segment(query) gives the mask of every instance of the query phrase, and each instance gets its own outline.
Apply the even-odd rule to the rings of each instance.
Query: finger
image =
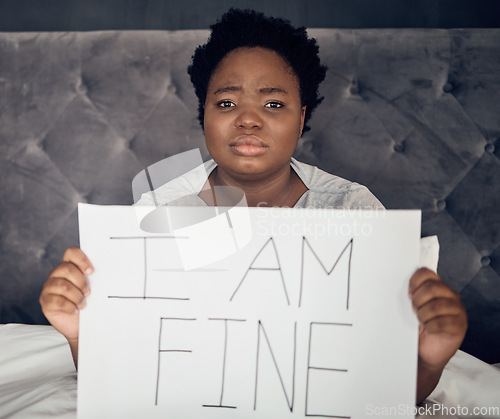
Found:
[[[431,334],[441,333],[445,333],[451,336],[457,336],[461,335],[462,337],[465,333],[465,329],[463,326],[465,320],[462,314],[458,315],[450,315],[437,317],[433,318],[424,324],[424,327],[427,332]]]
[[[412,295],[421,284],[428,280],[442,281],[437,273],[427,268],[419,268],[415,272],[410,279],[409,284],[409,294]]]
[[[49,280],[53,280],[56,278],[65,278],[81,290],[82,294],[86,296],[90,295],[90,287],[87,279],[82,272],[77,266],[70,262],[62,262],[49,274]]]
[[[83,274],[87,275],[91,275],[94,270],[93,266],[88,258],[85,254],[80,248],[72,246],[68,248],[65,252],[63,256],[63,261],[67,262],[71,262],[79,268]]]
[[[435,298],[422,305],[417,311],[417,316],[420,323],[425,324],[435,318],[443,316],[457,316],[462,314],[464,310],[463,306],[460,301],[453,298]]]
[[[460,301],[459,295],[445,283],[440,280],[429,279],[424,282],[415,290],[411,296],[413,306],[418,310],[424,305],[432,300],[442,298],[448,298],[453,300]]]
[[[41,297],[49,295],[58,295],[63,297],[73,303],[78,309],[82,309],[86,306],[84,294],[81,289],[76,286],[72,282],[65,278],[59,277],[54,277],[49,279],[46,283],[42,292]],[[45,301],[41,299],[41,305]]]
[[[72,302],[63,296],[55,294],[45,294],[40,297],[40,301],[44,315],[46,316],[56,312],[60,313],[73,314],[78,312],[78,307]]]

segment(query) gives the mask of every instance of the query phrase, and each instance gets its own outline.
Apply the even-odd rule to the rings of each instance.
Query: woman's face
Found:
[[[205,137],[208,150],[222,171],[233,178],[245,181],[269,178],[284,170],[289,170],[289,163],[303,129],[305,110],[301,105],[299,82],[291,67],[274,51],[259,47],[235,49],[225,57],[214,72],[209,83],[204,110],[204,123]]]

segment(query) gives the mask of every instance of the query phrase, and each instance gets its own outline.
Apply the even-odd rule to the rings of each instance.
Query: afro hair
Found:
[[[322,100],[318,92],[319,84],[325,79],[326,67],[320,64],[318,44],[314,38],[308,38],[305,27],[294,28],[289,21],[279,18],[267,17],[262,13],[251,10],[242,10],[230,8],[215,24],[211,25],[211,34],[206,44],[198,46],[192,58],[192,63],[187,69],[199,100],[198,119],[204,129],[204,106],[209,82],[212,75],[224,57],[233,50],[243,47],[260,47],[272,50],[279,54],[290,66],[299,80],[301,103],[306,109],[303,132],[310,129],[306,124],[314,110]]]

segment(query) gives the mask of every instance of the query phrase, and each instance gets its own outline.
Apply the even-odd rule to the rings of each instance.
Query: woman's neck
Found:
[[[211,190],[217,190],[213,187],[230,186],[240,189],[245,195],[248,207],[254,207],[258,206],[267,207],[293,207],[307,189],[307,188],[290,166],[287,168],[277,173],[273,176],[258,180],[253,179],[250,181],[233,177],[218,167],[210,174],[209,179]],[[216,194],[209,194],[213,196],[211,198],[207,192],[199,196],[209,205],[221,205],[217,201]]]

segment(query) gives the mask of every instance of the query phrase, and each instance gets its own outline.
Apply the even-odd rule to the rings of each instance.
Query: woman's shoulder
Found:
[[[297,203],[295,207],[302,208],[308,207],[319,208],[358,209],[383,209],[384,207],[380,202],[369,190],[366,186],[360,184],[329,173],[322,170],[317,167],[292,159],[291,166],[304,183],[308,190]]]

